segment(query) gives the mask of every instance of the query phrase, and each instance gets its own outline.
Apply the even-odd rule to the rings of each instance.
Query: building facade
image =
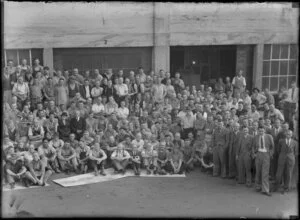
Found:
[[[197,86],[207,80],[228,76],[232,77],[241,69],[247,79],[249,90],[253,87],[267,88],[275,92],[282,86],[289,87],[292,81],[298,80],[298,56],[299,8],[293,7],[293,3],[232,3],[228,4],[212,3],[131,3],[120,2],[76,3],[28,3],[4,2],[4,56],[3,65],[9,59],[13,59],[15,64],[20,63],[21,59],[25,58],[31,62],[36,57],[40,58],[43,65],[55,69],[68,69],[77,67],[81,70],[98,68],[101,72],[108,68],[123,69],[125,73],[142,65],[146,71],[163,69],[172,73],[179,71],[188,84],[193,84]]]

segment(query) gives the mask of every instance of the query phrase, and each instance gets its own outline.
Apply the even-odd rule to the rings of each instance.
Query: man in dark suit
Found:
[[[229,178],[232,179],[237,177],[238,175],[237,165],[236,156],[236,151],[239,138],[241,134],[240,130],[239,132],[240,124],[238,123],[234,123],[232,130],[229,133],[229,151],[228,155],[229,161]]]
[[[269,177],[270,161],[273,156],[274,148],[274,144],[273,137],[269,134],[265,134],[265,127],[263,126],[259,126],[259,130],[258,128],[259,133],[258,135],[254,137],[253,146],[252,151],[253,149],[253,155],[256,159],[256,171],[255,180],[256,190],[259,191],[268,196],[271,196],[270,192],[269,181]]]
[[[276,173],[278,160],[278,144],[279,140],[277,138],[278,134],[280,134],[282,130],[281,127],[281,123],[280,119],[276,119],[272,128],[265,132],[269,134],[273,137],[274,143],[274,154],[272,160],[271,158],[270,170],[270,174],[271,180],[275,180]]]
[[[276,176],[276,180],[275,189],[274,191],[277,191],[279,186],[283,178],[284,188],[284,189],[283,193],[288,192],[290,189],[290,185],[292,177],[292,175],[295,164],[296,157],[298,156],[298,143],[294,140],[292,138],[292,132],[293,131],[289,130],[284,134],[286,134],[286,138],[280,139],[278,145],[278,151],[279,155],[278,160],[278,164]]]
[[[92,96],[91,97],[91,92],[92,86],[90,84],[89,79],[85,79],[84,82],[84,83],[81,87],[81,88],[80,92],[82,97],[85,99],[91,98]]]
[[[84,130],[85,132],[86,127],[86,123],[85,119],[80,116],[80,111],[76,110],[76,117],[72,118],[70,122],[70,125],[71,133],[74,133],[76,135],[76,139],[79,140],[83,135]]]

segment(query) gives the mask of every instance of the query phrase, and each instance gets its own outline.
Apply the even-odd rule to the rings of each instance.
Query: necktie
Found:
[[[292,96],[291,97],[293,102],[295,89],[294,87],[292,90]]]
[[[261,136],[261,149],[264,149],[263,140],[263,136]]]

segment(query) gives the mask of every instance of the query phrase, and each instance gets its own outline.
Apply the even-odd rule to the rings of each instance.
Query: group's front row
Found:
[[[66,141],[61,147],[56,149],[49,143],[47,138],[43,138],[43,143],[36,150],[34,144],[30,144],[26,152],[12,146],[7,147],[6,152],[6,159],[4,162],[6,180],[12,189],[15,188],[15,182],[19,181],[27,187],[31,185],[36,185],[45,186],[50,176],[54,173],[61,173],[61,170],[67,174],[71,172],[78,174],[82,174],[86,173],[90,170],[94,170],[94,175],[98,176],[100,174],[106,177],[105,168],[114,167],[114,174],[120,173],[124,175],[127,168],[133,169],[135,175],[139,176],[142,169],[146,169],[147,175],[154,174],[160,175],[173,174],[180,174],[193,170],[195,166],[199,165],[203,172],[208,172],[212,173],[212,153],[210,148],[205,147],[205,152],[203,150],[193,150],[189,139],[184,141],[184,149],[172,146],[170,148],[165,141],[159,142],[154,146],[149,142],[145,142],[144,146],[139,146],[132,143],[129,136],[124,139],[126,140],[113,147],[104,146],[102,148],[98,142],[89,147],[84,141],[80,140],[76,148],[73,148],[70,143]]]

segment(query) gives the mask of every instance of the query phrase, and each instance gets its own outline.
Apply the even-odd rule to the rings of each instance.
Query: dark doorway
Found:
[[[199,88],[200,84],[210,84],[214,82],[217,78],[222,77],[225,81],[225,77],[228,76],[232,79],[236,73],[236,59],[237,49],[236,45],[218,45],[214,46],[183,46],[171,47],[170,52],[170,63],[171,75],[173,75],[176,71],[180,72],[182,77],[188,85],[195,85]]]

